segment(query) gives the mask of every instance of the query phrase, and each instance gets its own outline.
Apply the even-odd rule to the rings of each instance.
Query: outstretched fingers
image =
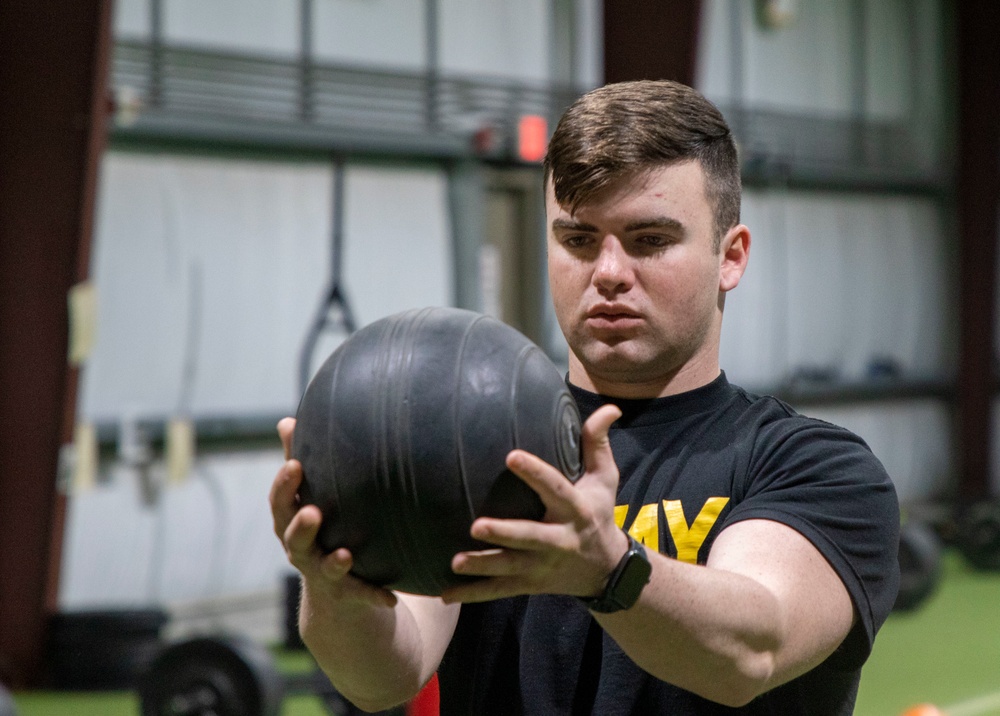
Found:
[[[562,506],[575,504],[576,497],[571,482],[557,469],[535,455],[519,449],[508,454],[506,461],[507,467],[519,477],[540,496],[548,514],[554,510],[559,511]]]
[[[607,404],[602,406],[589,417],[582,427],[582,441],[584,465],[587,474],[596,474],[612,479],[615,486],[618,481],[618,472],[610,445],[609,434],[610,427],[622,414],[621,410],[613,404]]]
[[[583,499],[576,487],[558,470],[536,456],[522,450],[513,450],[507,457],[506,465],[537,493],[552,517],[552,510],[561,518],[569,518],[563,508],[575,509],[580,506]],[[610,404],[601,407],[587,420],[582,429],[583,460],[586,474],[577,482],[580,486],[596,478],[607,489],[616,490],[619,474],[611,449],[608,434],[610,427],[621,415],[620,409]]]

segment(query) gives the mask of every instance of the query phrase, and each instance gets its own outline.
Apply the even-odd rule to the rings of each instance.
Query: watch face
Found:
[[[647,558],[643,549],[638,545],[627,554],[627,560],[613,591],[613,598],[623,610],[629,608],[635,604],[642,590],[649,581],[651,573],[651,565]]]
[[[646,584],[649,582],[652,568],[643,546],[628,534],[630,546],[610,577],[603,594],[594,598],[580,598],[590,611],[601,613],[611,613],[630,608],[634,605]]]

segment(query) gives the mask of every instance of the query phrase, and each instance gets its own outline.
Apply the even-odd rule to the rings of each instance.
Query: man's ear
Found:
[[[751,243],[751,235],[748,227],[742,224],[738,224],[727,231],[720,244],[720,284],[719,288],[721,292],[728,292],[737,286],[747,266]]]

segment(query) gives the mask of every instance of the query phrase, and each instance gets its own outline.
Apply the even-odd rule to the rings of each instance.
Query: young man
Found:
[[[321,555],[314,542],[321,515],[294,500],[302,470],[296,461],[285,462],[270,494],[276,531],[304,580],[300,627],[306,643],[340,692],[363,708],[382,709],[411,697],[437,671],[444,714],[851,714],[863,662],[896,597],[898,504],[886,472],[859,438],[832,425],[800,416],[778,400],[750,395],[727,382],[718,358],[724,298],[745,272],[750,246],[750,231],[739,222],[740,184],[735,144],[720,113],[696,91],[672,82],[636,82],[605,86],[584,96],[567,111],[553,135],[545,164],[549,278],[556,314],[570,348],[569,384],[586,420],[583,435],[586,474],[574,484],[533,455],[514,450],[507,465],[540,495],[547,509],[543,522],[478,519],[471,533],[499,549],[456,555],[451,566],[458,573],[486,577],[448,590],[441,599],[391,593],[351,577],[347,550]],[[278,428],[287,447],[294,423],[286,419]]]

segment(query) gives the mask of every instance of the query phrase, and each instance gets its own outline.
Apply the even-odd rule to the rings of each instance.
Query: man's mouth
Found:
[[[586,311],[587,322],[594,327],[603,328],[623,328],[638,324],[642,320],[640,314],[628,307],[616,304],[601,304],[592,307]]]

